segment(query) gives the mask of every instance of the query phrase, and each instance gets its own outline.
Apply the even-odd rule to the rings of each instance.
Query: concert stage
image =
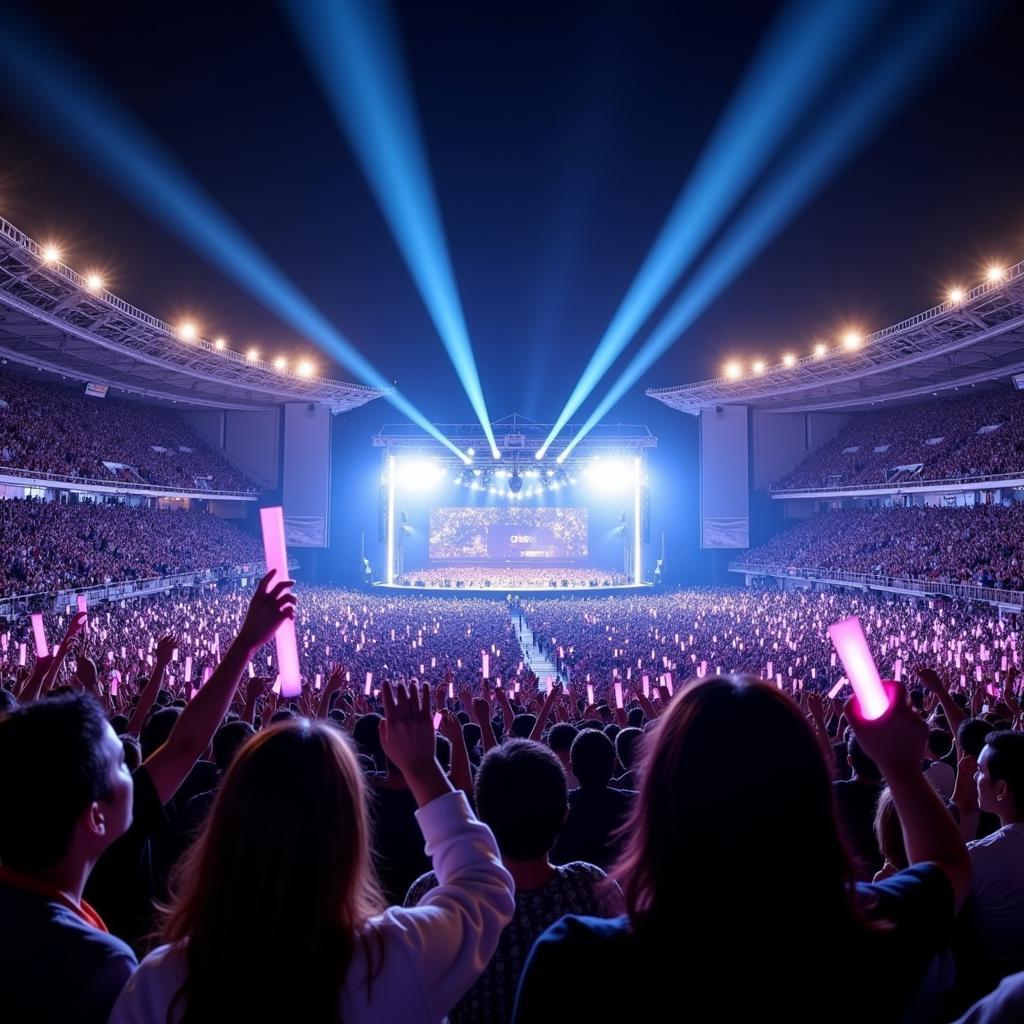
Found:
[[[457,597],[461,595],[477,597],[488,596],[503,598],[510,594],[538,597],[579,596],[601,596],[653,589],[654,585],[650,583],[632,584],[571,584],[567,586],[511,585],[506,586],[496,583],[490,586],[479,584],[464,585],[420,584],[407,584],[376,582],[371,585],[376,590],[386,590],[403,593],[427,594],[435,596]]]

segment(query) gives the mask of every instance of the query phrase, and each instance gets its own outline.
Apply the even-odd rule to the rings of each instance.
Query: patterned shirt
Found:
[[[535,940],[552,924],[566,914],[586,914],[598,917],[612,917],[621,912],[616,888],[608,895],[601,889],[606,873],[595,865],[579,861],[556,867],[553,879],[539,889],[516,893],[514,916],[503,932],[497,950],[483,974],[448,1015],[450,1024],[508,1024],[511,1020],[519,977]],[[436,875],[431,871],[416,880],[410,888],[405,901],[407,907],[417,905],[422,896],[437,885]]]

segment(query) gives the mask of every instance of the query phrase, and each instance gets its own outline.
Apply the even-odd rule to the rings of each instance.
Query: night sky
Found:
[[[422,2],[396,5],[456,276],[490,411],[494,418],[516,411],[547,422],[554,418],[627,287],[775,10],[771,4],[695,3]],[[358,347],[433,420],[471,422],[473,414],[387,227],[284,21],[272,3],[220,4],[33,4],[32,9],[140,118]],[[1024,258],[1023,137],[1020,109],[1022,10],[1000,5],[768,248],[656,366],[610,418],[650,423],[657,431],[677,416],[643,396],[642,389],[716,376],[726,356],[777,358],[783,350],[806,351],[811,338],[856,324],[870,331],[932,305],[952,283],[973,284],[987,262]],[[9,87],[0,94],[0,213],[38,239],[59,239],[67,262],[78,269],[102,267],[113,292],[170,321],[192,316],[208,337],[224,333],[238,349],[256,343],[265,354],[310,352],[310,345],[63,150],[51,125],[28,123]],[[368,425],[397,418],[379,401],[359,418]]]

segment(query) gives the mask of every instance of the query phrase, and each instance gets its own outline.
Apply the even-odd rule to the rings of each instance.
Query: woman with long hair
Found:
[[[235,1020],[291,1020],[304,1022],[439,1021],[484,970],[514,909],[512,879],[503,866],[491,831],[474,817],[463,794],[454,791],[437,762],[428,691],[387,684],[381,738],[387,756],[402,771],[420,807],[417,817],[441,883],[416,908],[384,908],[372,866],[366,790],[356,758],[345,736],[332,725],[303,719],[270,727],[246,743],[228,770],[203,832],[177,871],[177,888],[162,928],[163,945],[147,956],[114,1007],[112,1024],[188,1024]]]
[[[919,757],[928,729],[894,686],[890,711],[873,723],[862,719],[853,700],[846,710],[863,748],[883,771],[898,810],[911,866],[882,883],[860,885],[835,819],[830,772],[817,736],[794,703],[775,688],[753,678],[731,677],[696,682],[678,693],[649,735],[638,801],[624,832],[626,847],[611,874],[624,889],[628,914],[612,922],[565,916],[538,940],[522,977],[515,1018],[522,1022],[577,1019],[646,1018],[671,1005],[680,1017],[800,1020],[900,1020],[913,1003],[933,958],[942,947],[969,886],[969,863],[955,823],[924,777]],[[596,965],[613,965],[618,982],[561,987],[558,980],[594,972]]]

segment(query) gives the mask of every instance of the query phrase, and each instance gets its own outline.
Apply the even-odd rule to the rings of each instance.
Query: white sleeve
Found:
[[[432,1015],[439,1019],[453,1007],[485,969],[495,951],[503,928],[512,918],[514,907],[514,881],[502,864],[495,839],[489,828],[474,817],[463,792],[441,795],[416,813],[439,884],[424,895],[418,906],[407,908],[391,907],[372,923],[402,948],[416,972]]]

